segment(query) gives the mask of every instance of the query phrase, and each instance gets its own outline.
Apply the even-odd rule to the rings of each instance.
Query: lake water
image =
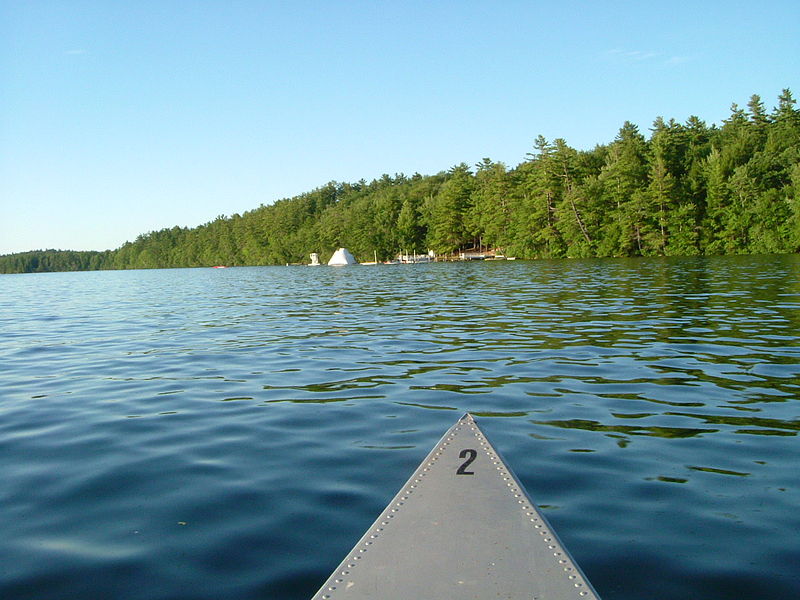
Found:
[[[470,411],[525,485],[604,600],[772,598],[800,598],[800,446],[800,258],[760,257],[514,262],[335,268],[284,267],[0,275],[0,599],[114,598],[124,600],[307,599],[314,593],[440,437],[464,412]]]

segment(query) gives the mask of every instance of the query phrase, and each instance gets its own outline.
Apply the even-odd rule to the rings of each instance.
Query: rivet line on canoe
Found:
[[[337,585],[343,584],[347,580],[340,578],[351,575],[350,569],[356,567],[359,561],[369,550],[374,541],[384,533],[384,529],[404,506],[410,495],[414,493],[427,475],[438,476],[439,468],[436,474],[432,473],[435,463],[453,446],[454,441],[466,424],[472,432],[477,445],[484,450],[485,455],[515,499],[526,519],[529,520],[541,537],[542,543],[563,570],[565,579],[574,587],[575,598],[588,596],[585,583],[579,572],[561,549],[553,534],[544,527],[541,515],[528,498],[517,480],[474,422],[471,415],[465,415],[451,431],[450,435],[443,439],[417,471],[406,487],[379,519],[379,524],[353,553],[345,568],[338,572],[336,579],[331,580],[320,597],[325,600],[333,598],[332,592],[337,591]],[[353,583],[348,583],[348,589]]]
[[[479,431],[473,426],[472,429],[479,441],[482,448],[484,448],[489,459],[495,466],[500,475],[516,498],[521,498],[519,491],[502,462],[495,454],[486,448],[487,443]],[[538,530],[549,550],[555,550],[559,547],[552,543],[553,539],[548,531],[542,527],[536,513],[526,504],[524,500],[518,500],[522,510]],[[558,564],[567,565],[564,569],[565,573],[571,573],[575,570],[563,556],[562,552],[553,552],[553,556],[558,559]],[[567,579],[574,580],[578,579],[577,575],[569,574]],[[576,588],[584,587],[581,582],[574,583]],[[589,593],[585,591],[581,591],[578,596],[585,596]]]

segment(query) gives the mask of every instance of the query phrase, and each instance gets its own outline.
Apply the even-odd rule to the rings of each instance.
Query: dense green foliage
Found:
[[[109,259],[114,252],[110,251],[101,252],[87,251],[42,250],[0,256],[0,273],[24,273],[97,270],[108,268]]]
[[[46,251],[0,256],[0,272],[207,266],[212,265],[262,265],[304,262],[313,250],[325,257],[345,245],[360,259],[389,258],[401,251],[448,253],[478,245],[522,258],[757,253],[788,253],[800,251],[800,114],[789,90],[784,90],[770,113],[755,94],[745,110],[733,104],[730,117],[717,127],[692,116],[683,124],[656,118],[648,140],[633,123],[625,122],[614,141],[585,152],[571,148],[562,138],[549,142],[539,135],[528,158],[514,169],[486,158],[473,169],[462,163],[434,176],[385,176],[370,183],[329,183],[319,189],[229,218],[225,216],[194,229],[176,227],[142,235],[114,251],[101,253]]]

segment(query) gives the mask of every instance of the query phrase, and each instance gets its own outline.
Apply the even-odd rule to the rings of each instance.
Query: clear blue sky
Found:
[[[645,134],[657,115],[682,121],[695,114],[711,125],[727,118],[732,101],[744,106],[754,92],[772,109],[782,88],[789,87],[800,100],[800,1],[615,2],[465,1],[330,1],[162,0],[156,1],[0,0],[0,254],[41,248],[112,249],[144,232],[176,225],[193,226],[314,189],[331,180],[352,182],[397,173],[434,174],[461,162],[473,164],[487,156],[513,167],[523,161],[536,136],[562,137],[579,150],[612,141],[624,120],[633,121]]]

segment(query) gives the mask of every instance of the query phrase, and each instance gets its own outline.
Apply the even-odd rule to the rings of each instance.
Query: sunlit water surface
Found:
[[[797,465],[800,409],[800,259],[790,256],[495,263],[332,268],[295,267],[140,271],[0,276],[0,599],[113,598],[120,600],[305,599],[312,595],[446,429],[469,410],[510,464],[604,599],[800,598],[800,470]]]

